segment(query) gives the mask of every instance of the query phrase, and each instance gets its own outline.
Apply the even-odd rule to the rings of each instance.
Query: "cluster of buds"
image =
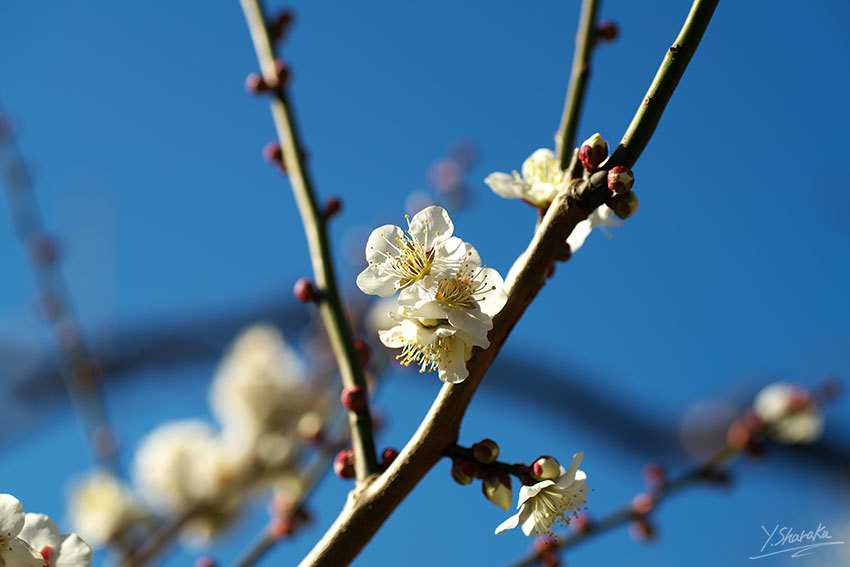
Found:
[[[291,75],[291,71],[288,65],[278,58],[275,62],[275,73],[274,84],[269,84],[259,73],[253,72],[248,75],[245,82],[245,90],[251,94],[259,94],[266,93],[286,85]]]
[[[510,476],[505,472],[494,466],[499,454],[499,448],[496,442],[491,439],[485,439],[471,446],[469,453],[471,457],[462,456],[454,457],[451,472],[452,478],[461,485],[471,484],[475,478],[482,480],[482,492],[486,498],[504,510],[508,510],[511,504],[513,495]]]
[[[607,185],[611,195],[606,202],[607,206],[612,210],[617,217],[624,220],[632,216],[638,207],[638,199],[632,191],[634,183],[634,175],[632,171],[623,166],[616,166],[607,171]],[[595,173],[608,156],[608,144],[598,132],[583,142],[579,150],[578,157],[582,165],[588,174]]]

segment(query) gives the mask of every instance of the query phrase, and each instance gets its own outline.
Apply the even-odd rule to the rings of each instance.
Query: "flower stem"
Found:
[[[694,0],[690,12],[674,44],[668,49],[660,67],[633,119],[615,151],[602,166],[603,170],[616,166],[632,167],[646,147],[658,124],[667,104],[671,97],[701,40],[719,0]]]
[[[327,233],[325,217],[318,206],[310,177],[304,159],[304,154],[293,112],[284,85],[279,84],[274,51],[259,0],[240,0],[265,83],[274,87],[270,100],[270,107],[282,150],[283,163],[289,178],[307,238],[316,284],[322,292],[318,307],[339,368],[344,387],[360,386],[366,391],[367,385],[361,361],[355,349],[351,329],[338,292]],[[379,471],[373,436],[371,416],[368,409],[361,412],[349,412],[349,417],[357,480],[361,481]]]
[[[576,43],[569,84],[561,123],[556,136],[556,153],[561,169],[565,170],[570,161],[572,150],[575,145],[575,139],[587,84],[590,73],[590,62],[596,31],[596,16],[600,0],[583,0],[577,34],[575,38]]]

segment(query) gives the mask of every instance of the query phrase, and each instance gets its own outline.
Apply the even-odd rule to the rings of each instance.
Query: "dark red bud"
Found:
[[[632,508],[635,514],[643,516],[649,513],[654,506],[655,502],[652,496],[647,493],[640,493],[633,498],[632,503]]]
[[[266,144],[263,149],[263,158],[270,163],[283,167],[283,159],[281,146],[278,142],[273,141]]]
[[[306,278],[301,278],[294,283],[293,292],[297,300],[303,303],[308,303],[315,302],[318,298],[319,294],[315,286],[312,281]]]
[[[643,470],[643,477],[645,482],[649,487],[654,488],[664,484],[666,477],[666,470],[663,464],[657,462],[653,462],[646,465]]]
[[[361,413],[368,407],[366,391],[362,386],[354,386],[344,388],[340,397],[342,405],[350,411],[359,414]]]
[[[253,72],[246,77],[245,84],[245,90],[250,94],[258,94],[266,92],[270,90],[268,85],[259,73]]]
[[[399,453],[396,449],[392,448],[387,448],[382,452],[381,467],[384,469],[388,468],[396,458]]]
[[[356,338],[354,341],[354,347],[360,359],[362,366],[367,366],[371,356],[371,349],[369,345],[365,342]]]
[[[284,538],[292,534],[294,530],[293,522],[288,517],[276,517],[269,523],[268,528],[269,535],[276,540]]]
[[[597,29],[597,35],[599,39],[606,41],[613,41],[619,36],[619,28],[614,22],[607,20],[600,22],[600,23]]]
[[[270,38],[273,42],[278,42],[285,38],[294,21],[294,13],[288,9],[284,9],[271,21],[268,27],[268,30]]]
[[[328,197],[325,203],[325,217],[329,218],[337,214],[341,211],[342,206],[342,202],[337,196],[332,196]]]
[[[333,465],[335,473],[341,478],[346,479],[351,479],[355,477],[354,458],[354,453],[352,449],[343,449],[335,456]]]

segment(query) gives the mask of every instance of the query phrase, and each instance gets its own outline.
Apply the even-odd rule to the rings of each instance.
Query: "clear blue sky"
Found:
[[[736,401],[775,376],[812,384],[827,373],[850,377],[850,249],[847,80],[849,6],[844,2],[778,3],[723,2],[635,173],[641,209],[611,240],[594,233],[573,260],[559,270],[511,336],[503,357],[569,374],[657,424],[674,430],[691,404],[707,399]],[[0,101],[19,123],[21,149],[35,167],[38,197],[49,227],[61,236],[69,255],[65,270],[87,331],[100,335],[245,304],[287,290],[309,270],[302,231],[287,184],[260,158],[260,148],[274,135],[266,103],[244,95],[243,79],[257,64],[237,1],[123,3],[96,0],[72,3],[3,3],[0,7]],[[505,273],[533,230],[533,210],[493,196],[481,181],[491,171],[511,171],[537,147],[551,146],[567,83],[579,2],[434,2],[421,4],[304,2],[294,6],[298,21],[283,52],[293,66],[293,95],[320,193],[341,195],[346,208],[332,229],[337,242],[353,229],[401,218],[406,195],[425,186],[425,168],[459,137],[477,142],[481,156],[470,175],[476,204],[455,216],[456,233],[476,245],[486,263]],[[850,491],[845,479],[805,461],[778,457],[738,466],[737,482],[728,490],[698,488],[665,506],[658,516],[662,538],[650,546],[634,544],[622,529],[575,550],[569,557],[577,565],[739,565],[762,544],[761,524],[827,525],[850,539]],[[457,487],[441,462],[393,516],[355,564],[419,566],[445,564],[501,564],[523,553],[529,542],[518,534],[491,535],[505,515],[481,497],[477,487]],[[641,488],[640,467],[656,456],[592,428],[568,411],[537,410],[485,382],[464,423],[462,443],[495,437],[507,460],[529,460],[541,453],[567,456],[584,449],[593,513],[604,514]],[[612,145],[619,139],[687,12],[687,2],[607,0],[600,14],[621,24],[621,40],[597,49],[580,140],[599,130]],[[32,432],[1,451],[0,491],[18,495],[27,509],[63,517],[65,480],[84,471],[88,463],[67,407],[45,402]],[[160,419],[203,415],[205,388],[214,361],[117,382],[106,392],[127,452]],[[6,215],[0,215],[0,336],[6,344],[48,345],[31,308],[32,280]],[[400,373],[380,396],[391,421],[379,443],[400,446],[415,427],[440,385],[435,378]],[[334,518],[348,485],[329,478],[315,500],[316,524],[276,550],[267,564],[292,564]],[[259,510],[214,551],[227,563],[258,529],[264,514]],[[846,448],[850,404],[845,399],[828,409],[827,436]],[[826,550],[793,565],[839,564],[840,551]],[[342,266],[341,277],[352,296],[354,271]],[[503,379],[522,392],[523,375]],[[174,555],[166,565],[186,565],[186,557]]]

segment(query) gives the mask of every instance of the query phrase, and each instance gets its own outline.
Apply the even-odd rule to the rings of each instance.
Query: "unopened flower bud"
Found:
[[[648,541],[654,539],[656,536],[656,530],[652,524],[644,517],[640,516],[630,523],[629,528],[629,532],[632,538],[637,541]]]
[[[559,558],[557,554],[552,550],[548,550],[541,553],[538,558],[540,564],[544,567],[560,567],[561,563]]]
[[[301,278],[294,284],[293,292],[297,300],[303,303],[315,302],[318,298],[318,292],[312,281],[306,278]]]
[[[557,478],[560,474],[560,464],[554,457],[548,456],[541,456],[533,463],[531,473],[534,479],[538,481]]]
[[[500,472],[496,472],[485,477],[482,483],[482,491],[486,498],[499,507],[506,511],[510,508],[512,501],[511,479],[506,473]]]
[[[643,477],[645,482],[649,487],[654,488],[664,484],[666,477],[666,470],[663,464],[656,462],[651,462],[646,465],[643,470]]]
[[[499,454],[499,448],[495,441],[488,438],[472,445],[471,450],[475,460],[483,464],[489,464],[496,460]]]
[[[642,516],[648,514],[654,506],[655,502],[653,497],[647,493],[640,493],[633,498],[632,503],[632,510],[637,514]]]
[[[282,154],[282,150],[280,145],[277,141],[273,141],[266,144],[263,149],[263,158],[270,163],[283,167]]]
[[[552,536],[547,535],[543,535],[535,540],[533,545],[534,549],[537,554],[541,554],[545,552],[550,551],[555,547],[555,542]]]
[[[333,465],[335,473],[341,478],[346,479],[350,479],[355,477],[354,458],[354,453],[352,449],[343,449],[335,456]]]
[[[342,207],[342,203],[340,199],[335,196],[331,196],[326,199],[325,206],[325,217],[329,218],[339,213]]]
[[[746,447],[752,436],[752,432],[743,422],[743,420],[736,420],[730,424],[726,436],[727,444],[734,448],[740,449]]]
[[[398,450],[391,448],[387,448],[382,452],[381,459],[381,468],[385,469],[390,466],[399,454]]]
[[[469,460],[460,458],[454,458],[451,469],[451,476],[456,482],[462,485],[468,485],[473,481],[476,475],[476,471],[477,467],[475,463]]]
[[[277,84],[275,87],[285,86],[291,78],[291,70],[289,66],[283,61],[279,59],[275,59],[275,68],[277,79]]]
[[[272,519],[268,526],[268,532],[271,537],[276,540],[285,538],[292,534],[294,530],[293,522],[289,518],[283,517],[279,517]]]
[[[591,528],[592,524],[590,517],[587,513],[580,512],[573,518],[569,525],[570,528],[576,533],[582,533],[587,531]]]
[[[259,73],[253,72],[246,77],[245,84],[245,91],[251,94],[258,94],[266,92],[270,90],[268,85]]]
[[[619,194],[627,192],[631,190],[634,184],[634,177],[632,171],[622,166],[617,166],[608,171],[608,187],[611,192]]]
[[[203,556],[196,559],[195,564],[194,562],[195,567],[216,567],[217,563],[210,557],[206,556]]]
[[[613,41],[619,36],[619,28],[614,22],[607,20],[600,22],[600,23],[597,29],[597,37],[602,40],[607,41]]]
[[[578,156],[583,166],[587,171],[592,172],[597,170],[600,164],[604,161],[608,154],[608,146],[606,142],[598,132],[585,141],[580,148]]]
[[[354,347],[360,359],[362,366],[366,366],[370,360],[371,354],[371,349],[369,345],[365,342],[361,340],[357,339],[353,341],[354,343]]]
[[[357,385],[344,388],[340,397],[343,407],[356,414],[362,413],[367,407],[367,395],[365,389],[360,386]]]
[[[633,191],[614,195],[607,204],[614,212],[617,217],[623,220],[627,219],[634,214],[638,208],[638,199]]]

